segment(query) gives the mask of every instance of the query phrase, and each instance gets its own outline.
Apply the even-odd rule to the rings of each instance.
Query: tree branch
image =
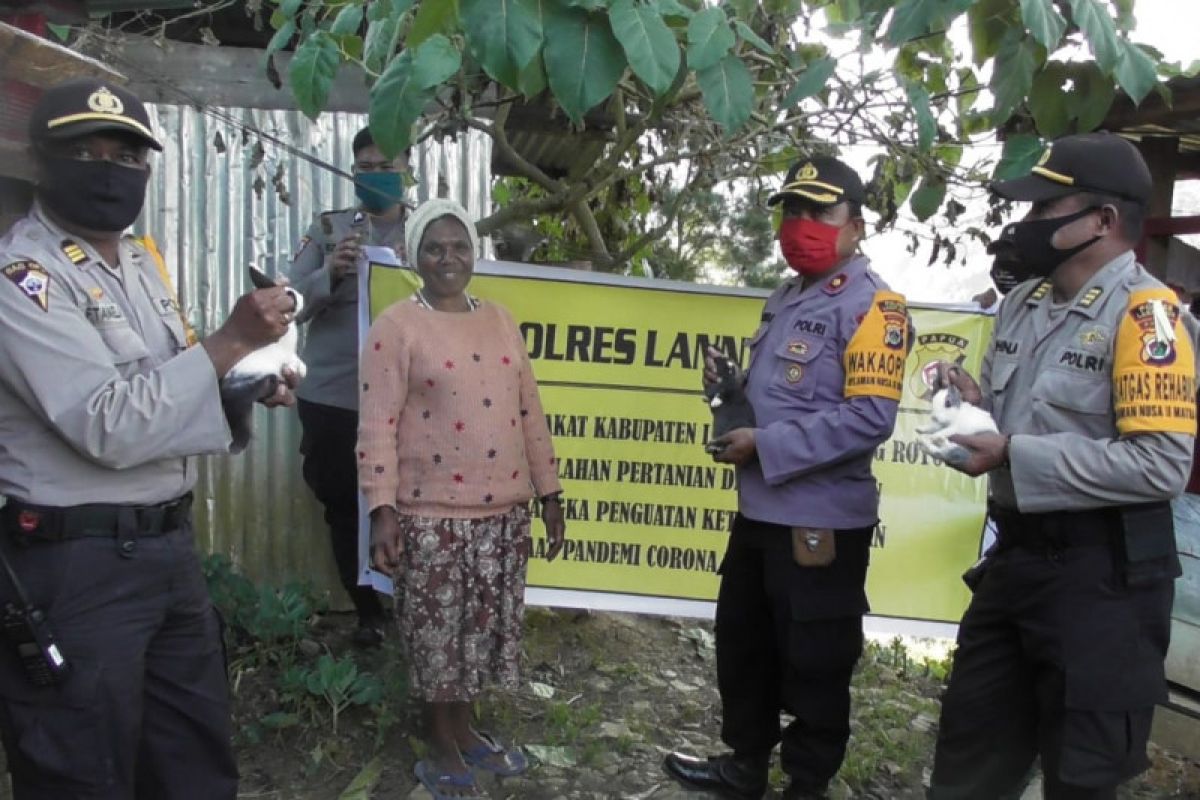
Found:
[[[510,143],[504,130],[504,123],[507,118],[510,106],[503,106],[498,110],[494,124],[488,124],[470,116],[463,116],[464,124],[489,136],[502,155],[520,172],[535,183],[550,192],[560,192],[564,188],[560,182],[553,179],[535,165],[520,155]]]

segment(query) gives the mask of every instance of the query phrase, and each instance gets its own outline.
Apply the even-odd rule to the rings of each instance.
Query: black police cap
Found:
[[[767,199],[768,206],[772,206],[789,197],[795,197],[820,205],[834,205],[847,201],[862,204],[866,201],[865,188],[857,173],[842,161],[831,157],[816,157],[799,161],[792,165],[780,190]]]
[[[1152,195],[1153,181],[1147,165],[1136,147],[1123,137],[1103,131],[1063,137],[1051,143],[1029,175],[993,183],[991,190],[1004,198],[1016,201],[1041,202],[1081,192],[1090,192],[1114,195],[1146,205]]]
[[[153,134],[148,113],[143,103],[132,93],[120,86],[94,78],[80,78],[61,83],[45,91],[34,108],[30,119],[29,134],[32,141],[63,140],[103,131],[120,131],[132,134],[154,149],[161,151],[163,147]]]

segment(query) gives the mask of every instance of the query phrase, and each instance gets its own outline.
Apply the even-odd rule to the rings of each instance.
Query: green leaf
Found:
[[[1068,103],[1064,101],[1063,87],[1070,74],[1066,65],[1060,62],[1048,62],[1035,79],[1028,97],[1027,104],[1040,134],[1050,140],[1068,133],[1071,120]]]
[[[1038,136],[1027,134],[1010,135],[1004,142],[1001,158],[993,175],[993,180],[1005,180],[1027,175],[1036,164],[1045,150],[1045,145]]]
[[[607,0],[563,0],[566,6],[577,8],[587,11],[600,11],[604,10],[607,4]]]
[[[738,34],[742,39],[755,47],[768,56],[774,57],[776,54],[773,48],[744,22],[740,18],[733,23]]]
[[[548,7],[545,22],[545,45],[543,56],[550,87],[559,103],[570,119],[579,125],[585,113],[611,95],[626,67],[625,55],[603,16],[592,15],[576,9]]]
[[[924,222],[934,215],[941,206],[946,196],[947,188],[945,182],[940,179],[922,178],[917,188],[910,197],[909,204],[911,209],[918,220]]]
[[[959,92],[956,96],[957,111],[960,116],[972,108],[979,98],[979,92],[975,91],[980,85],[973,69],[965,67],[957,70]]]
[[[542,21],[538,0],[462,0],[462,19],[471,51],[489,76],[506,87],[517,89],[520,74],[539,52],[543,39]]]
[[[1008,120],[1032,88],[1033,77],[1038,65],[1038,46],[1030,37],[1017,40],[1010,38],[997,56],[990,87],[995,99],[994,123],[998,125]]]
[[[896,6],[885,38],[888,43],[897,46],[938,30],[944,30],[956,16],[973,5],[976,0],[902,0]]]
[[[542,55],[539,53],[521,72],[518,77],[518,89],[527,99],[531,99],[540,94],[547,88],[548,82]]]
[[[424,42],[416,50],[413,57],[414,78],[421,89],[433,89],[452,77],[461,67],[461,55],[448,38],[441,34],[435,34]]]
[[[693,10],[683,5],[677,0],[655,0],[654,7],[663,17],[675,17],[689,19],[696,13]]]
[[[370,23],[366,34],[364,50],[364,62],[368,70],[377,74],[381,71],[392,55],[391,49],[395,41],[399,23],[399,18],[389,18]]]
[[[730,52],[736,41],[724,11],[718,7],[710,7],[696,14],[689,23],[687,36],[688,40],[687,57],[689,67],[697,71],[707,68],[719,62]]]
[[[744,20],[748,21],[752,20],[759,7],[759,0],[727,0],[730,6],[739,20]]]
[[[272,37],[268,43],[264,56],[265,57],[281,50],[289,44],[296,31],[296,24],[294,19],[287,19]]]
[[[1096,0],[1069,0],[1074,21],[1083,32],[1089,44],[1097,63],[1104,72],[1112,72],[1117,65],[1120,55],[1119,46],[1113,19],[1107,7]]]
[[[392,0],[373,0],[370,4],[367,9],[366,15],[369,22],[375,22],[383,20],[400,13],[404,9],[394,11],[393,8]]]
[[[724,128],[727,134],[739,129],[749,118],[752,110],[754,97],[752,76],[740,58],[731,53],[719,62],[696,73],[697,82],[701,90],[704,102],[710,116]]]
[[[281,0],[279,7],[280,13],[289,18],[294,18],[304,4],[305,0]]]
[[[1022,19],[1032,35],[1036,40],[1049,50],[1053,50],[1057,47],[1063,36],[1066,28],[1066,21],[1054,6],[1051,0],[1020,0]]]
[[[346,59],[354,61],[361,61],[364,51],[364,42],[363,38],[357,35],[348,35],[337,38],[337,42],[340,50]]]
[[[615,0],[610,11],[610,20],[613,33],[623,48],[633,73],[658,95],[662,95],[672,84],[679,70],[681,54],[674,35],[656,12],[645,5],[635,4],[634,0]]]
[[[327,103],[329,90],[339,66],[340,54],[336,43],[329,34],[323,31],[317,31],[308,37],[296,50],[289,67],[289,80],[293,94],[301,111],[314,121]]]
[[[1135,104],[1139,104],[1154,87],[1158,81],[1155,61],[1138,46],[1125,40],[1121,40],[1121,56],[1114,71],[1114,75],[1118,83]]]
[[[426,103],[432,99],[434,92],[420,87],[414,75],[412,51],[406,50],[392,59],[372,89],[369,106],[369,126],[376,143],[385,156],[392,157],[400,153],[411,144],[412,126],[423,113]]]
[[[925,86],[917,83],[909,83],[906,87],[906,93],[915,114],[918,126],[918,147],[923,152],[928,151],[932,145],[937,133],[937,124],[930,105],[930,95]]]
[[[1088,132],[1095,129],[1103,122],[1115,99],[1116,89],[1111,79],[1100,71],[1094,63],[1071,64],[1074,89],[1066,98],[1072,116],[1076,119],[1075,132],[1080,133]]]
[[[836,61],[832,57],[826,56],[809,63],[806,68],[781,103],[781,108],[786,110],[791,108],[797,103],[822,91],[833,74],[836,68]]]
[[[372,792],[381,779],[383,771],[383,763],[380,757],[376,756],[367,763],[348,786],[338,795],[338,800],[370,800]]]
[[[426,0],[420,4],[406,39],[406,47],[411,48],[417,47],[434,34],[451,32],[458,25],[459,11],[459,0]]]
[[[1013,28],[1016,22],[1014,15],[1016,8],[1014,0],[982,0],[970,8],[968,12],[969,31],[975,66],[981,66],[998,53],[1005,39],[1005,34]]]
[[[353,35],[357,34],[363,19],[363,10],[361,6],[351,4],[343,7],[336,17],[329,31],[334,37]]]

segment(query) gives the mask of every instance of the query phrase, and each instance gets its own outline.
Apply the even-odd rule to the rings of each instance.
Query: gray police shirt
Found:
[[[305,379],[296,394],[305,401],[351,410],[358,409],[358,309],[357,280],[352,272],[335,281],[331,268],[331,257],[338,243],[355,231],[362,233],[364,245],[393,247],[400,261],[404,261],[404,219],[388,225],[358,208],[320,213],[300,243],[290,269],[291,284],[304,295],[305,307],[300,321],[305,323],[305,342],[302,355],[307,367]]]
[[[191,489],[197,477],[193,454],[227,451],[230,435],[220,400],[217,374],[203,346],[188,347],[177,300],[160,276],[150,254],[130,237],[120,243],[118,268],[110,268],[90,245],[62,230],[37,206],[0,239],[0,432],[0,494],[29,503],[61,506],[91,503],[150,504],[173,500]]]
[[[1195,329],[1172,292],[1137,264],[1131,251],[1104,265],[1070,302],[1055,306],[1049,281],[1026,281],[1004,299],[984,361],[980,386],[1002,434],[1011,434],[1010,469],[999,468],[990,474],[990,497],[1001,508],[1026,512],[1070,511],[1171,499],[1183,490],[1190,471],[1196,422],[1195,373]]]

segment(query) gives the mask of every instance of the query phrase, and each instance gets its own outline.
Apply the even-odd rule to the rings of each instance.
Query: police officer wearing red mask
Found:
[[[738,468],[739,507],[722,567],[716,617],[718,684],[722,702],[722,739],[733,751],[703,760],[673,752],[663,763],[668,774],[686,786],[736,798],[761,798],[766,790],[769,763],[774,746],[781,743],[781,763],[790,780],[784,798],[820,798],[843,762],[850,731],[850,679],[863,647],[862,618],[868,609],[865,584],[871,535],[878,520],[878,488],[871,471],[872,454],[893,432],[901,392],[903,367],[911,337],[905,298],[889,290],[857,248],[865,233],[861,210],[866,195],[859,176],[841,161],[824,157],[803,160],[792,167],[781,190],[767,201],[782,206],[779,245],[794,274],[767,300],[759,329],[752,338],[744,385],[755,414],[755,428],[738,428],[715,440],[715,460]],[[710,357],[704,381],[717,380]],[[794,719],[781,731],[780,710]]]

